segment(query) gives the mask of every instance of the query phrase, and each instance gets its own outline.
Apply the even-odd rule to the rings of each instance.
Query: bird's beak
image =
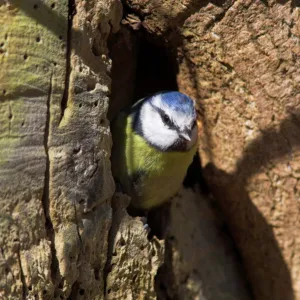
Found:
[[[191,133],[185,132],[181,132],[181,134],[180,134],[185,140],[189,142],[190,140],[191,142]]]

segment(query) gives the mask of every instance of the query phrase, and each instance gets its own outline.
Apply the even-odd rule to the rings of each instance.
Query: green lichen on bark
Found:
[[[0,38],[0,140],[0,202],[1,208],[0,229],[0,295],[5,298],[15,299],[35,297],[44,298],[53,295],[53,286],[50,267],[52,260],[50,241],[45,224],[45,208],[42,202],[46,178],[47,154],[48,146],[45,142],[45,136],[48,130],[49,102],[50,97],[58,97],[64,83],[67,22],[67,1],[61,1],[51,8],[51,1],[22,1],[12,0],[0,4],[0,25],[1,29]]]

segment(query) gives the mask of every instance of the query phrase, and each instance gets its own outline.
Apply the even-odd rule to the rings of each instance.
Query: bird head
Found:
[[[139,120],[141,134],[149,144],[162,151],[188,151],[194,146],[197,141],[197,130],[196,113],[193,100],[186,95],[176,91],[175,91],[157,93],[145,99],[140,107]]]

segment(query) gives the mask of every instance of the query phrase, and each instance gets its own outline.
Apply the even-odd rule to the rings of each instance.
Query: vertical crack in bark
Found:
[[[76,227],[78,238],[80,242],[81,248],[81,253],[83,250],[83,245],[81,235],[79,229],[77,218],[77,210],[76,205],[74,200],[73,202],[74,210],[76,222]]]
[[[76,226],[77,235],[80,243],[80,252],[77,258],[77,260],[76,262],[78,271],[80,270],[79,268],[80,264],[81,254],[83,254],[83,245],[82,238],[80,233],[79,228],[77,217],[77,210],[75,201],[73,201],[74,210]],[[78,295],[79,285],[78,281],[77,280],[72,284],[71,288],[70,299],[76,299],[77,295]]]
[[[19,248],[17,254],[19,266],[20,271],[20,275],[22,284],[22,299],[24,299],[25,300],[26,298],[27,287],[25,278],[24,273],[22,266],[20,253],[20,249]]]
[[[77,257],[76,263],[77,265],[77,270],[80,271],[80,264],[81,256],[83,253],[83,244],[81,235],[79,230],[77,210],[75,201],[73,201],[74,212],[75,216],[76,228],[77,234],[80,244],[80,252],[78,256]],[[79,287],[79,283],[77,280],[72,284],[71,288],[70,299],[76,299],[76,298],[78,294]]]
[[[11,127],[12,113],[11,105],[11,101],[9,101],[9,117],[8,115],[9,121],[9,137],[11,134]]]
[[[107,281],[108,274],[110,273],[111,269],[111,263],[113,251],[115,237],[118,230],[118,224],[119,220],[117,220],[116,212],[116,208],[114,206],[114,197],[111,201],[112,214],[111,218],[111,222],[110,229],[108,235],[107,257],[105,265],[103,271],[103,284],[104,286],[103,291],[104,295],[103,295],[105,300],[106,299]]]
[[[69,8],[68,15],[68,22],[67,39],[66,60],[65,86],[63,96],[61,102],[61,116],[60,121],[63,119],[65,110],[67,107],[69,95],[70,82],[71,64],[71,54],[72,34],[72,30],[73,18],[76,13],[76,11],[75,0],[69,0],[68,3],[68,10]]]
[[[52,82],[53,74],[52,72],[50,78],[49,87],[47,101],[46,120],[44,136],[44,145],[46,157],[46,166],[45,175],[44,188],[42,200],[46,220],[46,227],[48,227],[47,225],[52,225],[49,216],[49,191],[50,169],[49,148],[49,142],[50,120],[50,110],[52,90]],[[50,222],[50,224],[47,224],[48,219]]]
[[[50,216],[50,209],[49,192],[50,186],[49,188],[50,182],[50,168],[49,147],[49,143],[50,121],[50,110],[52,90],[52,86],[53,70],[50,77],[48,94],[47,101],[46,120],[44,136],[44,145],[46,157],[46,167],[45,174],[44,187],[42,199],[42,203],[44,211],[45,219],[45,225],[48,239],[51,243],[51,248],[52,260],[51,265],[52,267],[55,256],[55,250],[53,232],[53,225]],[[52,280],[53,282],[53,276],[51,276]]]

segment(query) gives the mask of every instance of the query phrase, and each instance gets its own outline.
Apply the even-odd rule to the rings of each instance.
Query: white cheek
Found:
[[[149,105],[145,104],[142,108],[141,114],[142,124],[142,128],[144,135],[145,139],[152,144],[163,150],[168,148],[173,145],[178,138],[177,132],[168,128],[162,121],[160,115]]]
[[[156,135],[155,139],[152,139],[152,143],[157,146],[163,150],[165,150],[174,144],[178,137],[177,134],[170,130],[166,128],[162,128],[158,134],[159,135]]]

